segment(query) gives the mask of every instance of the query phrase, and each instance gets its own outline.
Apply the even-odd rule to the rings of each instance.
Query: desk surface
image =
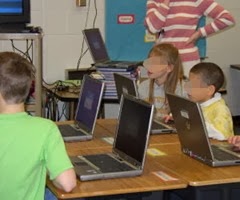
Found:
[[[150,157],[152,159],[173,172],[178,174],[182,178],[187,181],[189,185],[194,186],[202,186],[218,184],[231,183],[240,182],[240,174],[238,171],[240,170],[240,166],[219,167],[215,168],[211,167],[189,157],[185,155],[181,152],[180,145],[177,134],[164,134],[160,135],[151,135],[150,138],[149,148],[153,148],[158,150],[162,153],[158,156]],[[111,119],[112,120],[106,119],[108,120],[98,120],[98,124],[111,132],[116,128],[117,120]],[[219,141],[211,140],[211,143],[219,143]]]
[[[166,155],[162,156],[155,156],[152,160],[159,163],[163,166],[175,173],[179,175],[182,179],[186,180],[190,186],[205,186],[209,185],[220,184],[233,183],[240,182],[240,172],[239,174],[240,166],[220,167],[214,168],[204,164],[183,154],[180,150],[180,145],[176,144],[171,144],[169,145],[159,145],[154,147]]]
[[[186,181],[182,180],[174,173],[161,166],[159,162],[154,162],[147,156],[145,167],[143,175],[137,177],[123,178],[103,180],[91,181],[82,182],[80,181],[77,182],[77,187],[70,193],[65,193],[60,190],[56,189],[53,185],[48,179],[47,183],[48,187],[52,190],[59,199],[64,199],[86,197],[100,196],[120,194],[134,193],[154,191],[174,189],[178,189],[187,187]],[[68,149],[69,155],[73,155],[88,154],[97,153],[110,152],[112,148],[105,148],[85,149],[80,145],[75,147],[72,142],[72,147],[70,143]],[[162,174],[166,174],[172,178],[172,180],[165,180],[154,173],[161,172]]]
[[[83,141],[79,142],[73,141],[75,142],[65,142],[65,145],[67,150],[69,154],[74,154],[79,148],[83,149],[102,148],[108,147],[112,147],[112,144],[106,141],[105,138],[107,138],[112,134],[108,130],[96,123],[96,125],[94,131],[94,136],[93,140]],[[75,122],[73,121],[59,121],[61,122],[56,122],[56,124],[72,124]]]
[[[77,187],[70,193],[65,193],[55,188],[48,179],[47,184],[52,191],[56,194],[59,199],[79,198],[84,197],[100,196],[133,193],[155,191],[185,188],[188,186],[205,186],[219,184],[223,184],[240,182],[239,166],[214,168],[204,164],[185,155],[181,152],[179,143],[176,134],[171,134],[167,135],[151,135],[149,149],[153,149],[158,151],[159,155],[151,154],[148,151],[143,175],[137,177],[113,179],[82,182],[78,181]],[[69,155],[76,155],[97,153],[110,152],[112,147],[111,145],[102,140],[102,137],[108,136],[113,134],[114,122],[116,126],[116,120],[104,120],[102,119],[97,121],[95,136],[94,140],[82,142],[66,143],[66,147]]]

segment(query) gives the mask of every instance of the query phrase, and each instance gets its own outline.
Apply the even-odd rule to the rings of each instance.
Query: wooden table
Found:
[[[112,144],[103,139],[106,138],[108,138],[112,133],[108,131],[108,130],[96,123],[96,125],[94,131],[94,135],[93,140],[83,141],[85,142],[81,141],[77,142],[78,141],[70,142],[65,142],[65,145],[67,150],[70,154],[74,154],[75,151],[79,150],[79,148],[84,149],[92,149],[99,148],[112,147]],[[59,121],[61,122],[56,122],[56,124],[72,124],[75,122],[73,121]]]
[[[185,155],[181,152],[180,145],[177,134],[164,134],[160,135],[151,135],[148,150],[144,172],[142,176],[136,177],[116,179],[82,182],[78,181],[78,185],[72,193],[67,194],[57,189],[48,181],[48,185],[53,192],[57,195],[59,199],[67,199],[84,197],[103,196],[122,194],[128,194],[141,192],[160,191],[164,194],[164,199],[168,199],[172,195],[179,195],[185,200],[196,200],[209,199],[220,200],[239,199],[240,191],[240,166],[224,167],[213,168],[189,157]],[[70,155],[76,155],[96,153],[109,152],[111,151],[112,145],[106,142],[101,138],[113,136],[116,128],[117,120],[115,119],[99,119],[96,126],[93,141],[66,143],[67,150]],[[164,177],[168,177],[170,180],[164,180]],[[161,176],[156,175],[160,172]],[[156,154],[151,152],[157,152]]]
[[[187,185],[186,181],[180,179],[175,173],[170,171],[163,167],[157,162],[155,162],[147,155],[144,172],[141,176],[126,178],[111,179],[105,180],[90,181],[82,182],[78,180],[76,188],[70,193],[66,193],[60,190],[53,186],[52,182],[48,180],[47,185],[54,193],[58,199],[66,199],[86,197],[92,197],[114,195],[121,194],[142,193],[144,192],[161,191],[173,189],[185,188]],[[74,143],[68,143],[68,151],[70,156],[75,155],[88,154],[97,153],[110,152],[112,148],[100,148],[84,149],[82,145],[74,145]],[[155,174],[156,172],[160,172],[167,175],[171,177],[176,180],[171,180],[167,181],[162,179]]]
[[[163,134],[159,135],[151,135],[150,138],[149,149],[157,150],[159,152],[159,156],[149,156],[149,159],[152,159],[153,162],[161,163],[162,166],[176,174],[189,183],[187,189],[175,190],[164,192],[166,200],[168,197],[170,192],[175,192],[180,193],[183,199],[187,199],[192,200],[192,199],[199,200],[205,199],[206,196],[213,195],[208,199],[220,200],[239,199],[240,195],[240,166],[221,167],[215,168],[211,167],[189,157],[185,155],[181,152],[180,145],[177,134]],[[98,121],[99,125],[103,126],[111,132],[115,129],[118,120],[104,120],[102,121]],[[211,140],[211,143],[219,143],[219,141]]]
[[[183,179],[187,181],[189,186],[187,190],[182,190],[181,192],[177,191],[177,193],[184,194],[184,199],[204,199],[204,195],[205,196],[212,194],[212,198],[209,199],[220,200],[239,199],[240,197],[235,195],[240,193],[240,166],[218,167],[214,168],[200,162],[184,154],[180,150],[180,144],[170,144],[168,145],[156,145],[153,147],[162,152],[163,156],[156,156],[151,158],[153,162],[161,163],[162,166],[175,173]]]

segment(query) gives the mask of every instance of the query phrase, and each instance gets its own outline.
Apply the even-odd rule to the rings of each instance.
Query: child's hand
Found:
[[[228,138],[228,142],[234,146],[234,149],[239,149],[240,151],[240,136],[232,136]]]
[[[173,119],[171,112],[170,114],[163,117],[163,119],[165,123],[168,123],[174,120]]]

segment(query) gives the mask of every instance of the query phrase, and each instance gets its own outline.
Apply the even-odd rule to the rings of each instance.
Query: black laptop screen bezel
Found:
[[[88,75],[84,75],[83,80],[81,87],[80,92],[78,103],[75,115],[75,122],[77,123],[78,127],[87,131],[88,132],[92,132],[95,126],[95,121],[96,123],[98,113],[101,105],[102,95],[103,95],[104,83],[101,81],[93,78]],[[90,95],[92,99],[93,98],[91,103],[93,104],[91,105],[93,110],[89,111],[83,104],[86,104],[86,96]]]
[[[94,28],[90,29],[84,29],[83,32],[85,38],[86,44],[87,42],[88,47],[90,50],[91,55],[95,63],[103,63],[109,61],[111,61],[110,60],[105,44],[102,36],[100,32],[99,28]]]
[[[147,102],[127,94],[123,94],[121,99],[119,117],[118,121],[118,125],[113,146],[113,153],[118,154],[120,158],[127,160],[131,163],[136,166],[143,166],[145,158],[145,154],[147,149],[150,132],[153,114],[153,105]]]

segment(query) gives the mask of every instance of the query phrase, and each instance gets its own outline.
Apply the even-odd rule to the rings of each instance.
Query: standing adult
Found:
[[[145,20],[145,25],[149,31],[154,34],[157,34],[158,38],[156,42],[159,43],[166,42],[174,44],[174,46],[178,48],[182,61],[185,76],[188,76],[190,68],[200,61],[200,57],[198,49],[196,45],[196,40],[202,37],[206,37],[212,34],[231,26],[235,23],[233,16],[222,6],[213,0],[147,0],[147,8]],[[212,21],[206,24],[205,26],[197,28],[199,21],[202,16],[206,16],[212,18]]]

